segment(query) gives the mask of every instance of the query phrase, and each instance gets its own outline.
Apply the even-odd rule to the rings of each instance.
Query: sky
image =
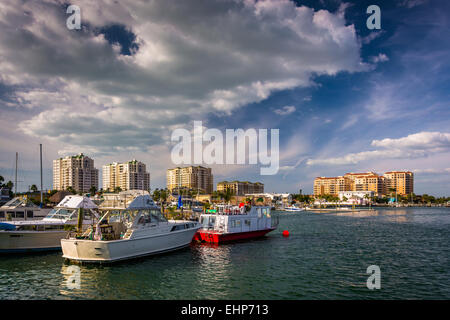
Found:
[[[136,159],[145,163],[150,173],[152,189],[165,187],[166,169],[173,167],[171,134],[177,127],[192,131],[194,121],[201,121],[205,128],[228,129],[279,129],[280,169],[276,175],[260,175],[260,165],[212,164],[214,182],[237,179],[263,182],[267,192],[312,193],[314,177],[343,175],[348,172],[411,170],[415,175],[415,194],[450,195],[450,11],[450,2],[442,0],[356,1],[323,0],[319,1],[188,0],[180,1],[33,1],[2,0],[0,6],[0,173],[5,179],[14,181],[15,153],[19,152],[18,191],[26,191],[31,184],[39,185],[39,143],[43,144],[44,189],[52,189],[52,160],[62,156],[83,153],[93,158],[101,176],[102,165],[117,161]],[[71,16],[65,11],[70,4],[79,5],[81,12],[81,29],[68,30],[66,20]],[[381,14],[381,29],[367,29],[367,6],[379,5]]]

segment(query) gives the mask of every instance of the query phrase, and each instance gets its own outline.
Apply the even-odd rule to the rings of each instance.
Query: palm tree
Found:
[[[231,199],[234,194],[231,190],[227,189],[225,193],[223,195],[224,200],[228,203],[229,203]]]
[[[161,194],[159,188],[156,188],[153,192],[152,197],[154,201],[159,201],[161,196]]]
[[[72,193],[75,194],[76,194],[76,190],[71,186],[68,186],[66,189],[67,191]]]
[[[370,198],[369,194],[365,194],[364,196],[364,200],[365,199],[369,202],[369,206],[371,209],[371,200],[370,202],[371,196]]]
[[[97,188],[95,186],[91,186],[90,190],[89,190],[91,194],[91,195],[95,195],[96,191],[97,193]]]

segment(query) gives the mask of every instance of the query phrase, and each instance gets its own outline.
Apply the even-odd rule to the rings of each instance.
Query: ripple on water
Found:
[[[450,208],[409,208],[382,210],[361,214],[311,213],[307,212],[280,214],[280,227],[262,239],[217,246],[197,244],[177,252],[104,266],[81,265],[81,289],[68,289],[66,284],[68,264],[64,263],[60,253],[14,256],[2,256],[0,260],[0,299],[450,299],[450,243],[448,239],[450,228]],[[366,286],[366,268],[373,264],[380,266],[382,290],[368,290]],[[289,230],[290,235],[287,239],[281,235],[283,230]]]

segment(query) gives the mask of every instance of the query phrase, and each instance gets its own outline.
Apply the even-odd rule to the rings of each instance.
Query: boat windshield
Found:
[[[137,224],[157,223],[162,222],[168,222],[162,215],[159,209],[142,209],[140,210],[111,210],[107,216],[109,223],[121,222],[130,227],[137,218]]]
[[[209,229],[210,228],[214,228],[215,223],[216,219],[216,217],[214,216],[202,216],[200,222],[202,224],[203,228]]]
[[[107,214],[107,218],[109,223],[113,223],[117,222],[119,223],[123,223],[128,226],[128,227],[132,225],[132,224],[139,212],[139,210],[112,210]]]
[[[167,221],[162,215],[159,209],[143,209],[145,210],[140,210],[140,215],[138,219],[138,224],[156,223],[157,224],[161,222],[165,222]]]
[[[73,215],[77,213],[77,210],[75,209],[59,208],[55,209],[52,209],[45,218],[46,219],[52,219],[65,220],[69,220],[71,219]]]

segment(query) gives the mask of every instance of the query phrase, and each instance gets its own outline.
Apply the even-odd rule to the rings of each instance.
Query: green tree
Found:
[[[8,189],[12,190],[14,186],[14,183],[12,181],[8,181],[5,185]]]
[[[160,188],[156,188],[153,192],[152,197],[154,201],[159,201],[161,197],[161,193],[159,189]]]
[[[92,195],[93,195],[97,192],[97,188],[95,186],[91,186],[90,190],[89,190]]]
[[[234,194],[234,192],[230,191],[232,190],[227,189],[224,195],[224,199],[227,203],[228,202],[230,201]]]
[[[37,192],[38,191],[38,187],[34,184],[30,187],[30,190],[33,192]]]
[[[166,189],[162,189],[160,192],[160,200],[161,198],[164,203],[168,200],[167,199],[169,194],[169,191]]]
[[[117,186],[116,188],[115,186],[114,193],[118,193],[122,191],[121,187]]]

